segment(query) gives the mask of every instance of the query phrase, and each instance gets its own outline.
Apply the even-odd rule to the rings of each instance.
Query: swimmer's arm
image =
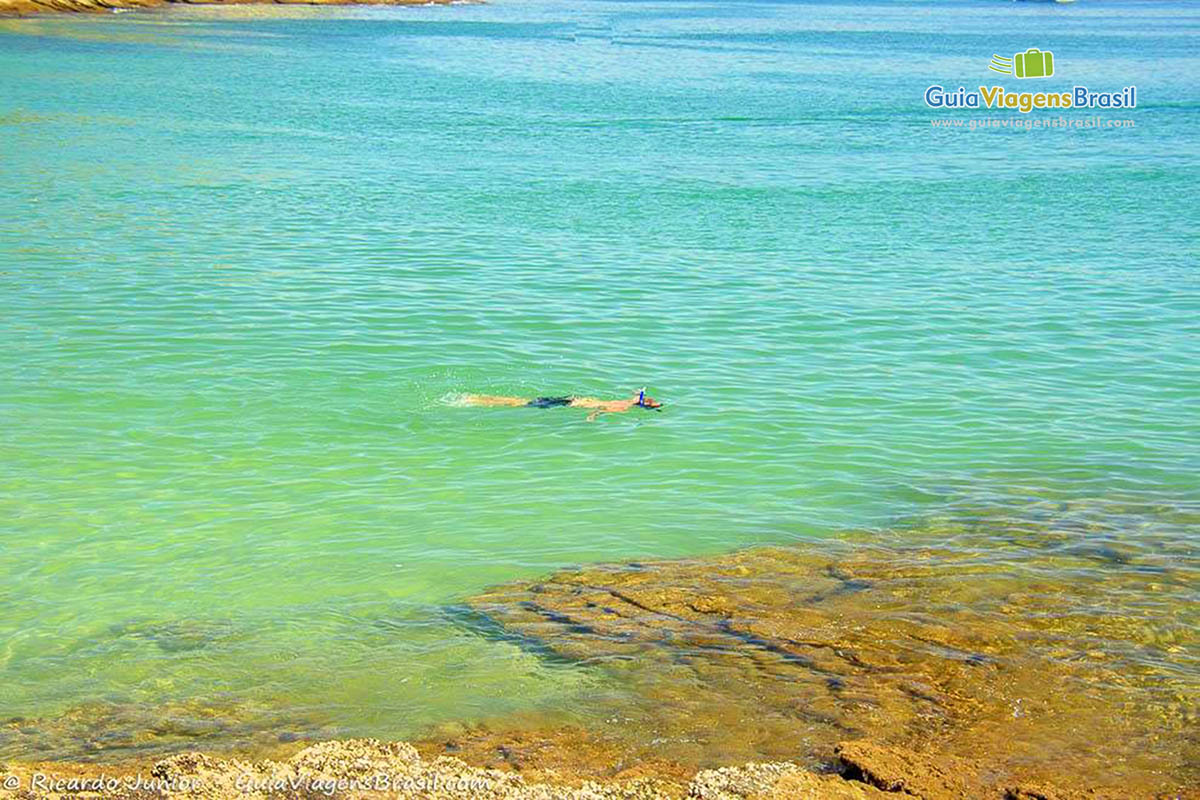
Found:
[[[599,401],[598,405],[589,405],[584,407],[595,408],[587,417],[587,421],[592,422],[602,413],[624,413],[630,410],[633,406],[633,401]]]

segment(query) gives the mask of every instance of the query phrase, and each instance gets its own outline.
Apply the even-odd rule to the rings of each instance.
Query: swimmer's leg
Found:
[[[506,396],[467,394],[463,396],[461,401],[463,405],[486,406],[505,406],[509,407],[524,406],[530,402],[530,398],[522,398]]]

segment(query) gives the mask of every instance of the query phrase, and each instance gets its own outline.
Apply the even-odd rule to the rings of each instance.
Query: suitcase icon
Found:
[[[1014,64],[1014,73],[1017,78],[1033,78],[1050,77],[1054,74],[1053,55],[1051,51],[1041,51],[1035,48],[1031,48],[1024,52],[1015,54],[1013,58]]]

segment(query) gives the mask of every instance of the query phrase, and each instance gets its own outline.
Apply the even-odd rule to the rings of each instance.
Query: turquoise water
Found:
[[[247,726],[201,730],[227,742],[277,730],[407,737],[440,720],[587,707],[604,678],[478,635],[455,619],[454,604],[487,586],[574,563],[703,553],[891,526],[954,506],[1093,499],[1178,511],[1200,503],[1198,207],[1200,14],[1188,3],[850,3],[501,0],[489,5],[370,9],[186,8],[157,13],[7,22],[0,31],[0,571],[0,710],[40,718],[104,703],[138,742],[159,709],[228,704]],[[1062,87],[1138,88],[1138,109],[1100,114],[1137,123],[1121,130],[935,130],[921,97],[928,84],[1028,86],[986,71],[991,54],[1053,49]],[[621,396],[645,384],[667,409],[586,421],[578,411],[456,407],[461,392]],[[1139,525],[1194,541],[1195,527],[1156,518],[1149,510]],[[1135,540],[1140,528],[1124,516],[1109,534]]]

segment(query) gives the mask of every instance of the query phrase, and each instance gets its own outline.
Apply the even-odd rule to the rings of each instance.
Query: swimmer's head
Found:
[[[637,394],[637,400],[634,405],[654,410],[660,410],[663,404],[646,395],[645,391],[645,387],[642,387]]]

